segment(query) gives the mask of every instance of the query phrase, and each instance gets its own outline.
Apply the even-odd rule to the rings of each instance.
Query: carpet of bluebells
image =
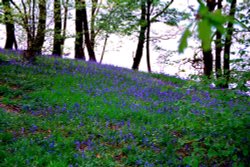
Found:
[[[34,65],[23,62],[15,53],[1,53],[0,57],[0,166],[4,167],[15,166],[29,166],[74,167],[87,166],[91,167],[101,166],[105,167],[134,166],[152,167],[157,166],[230,166],[247,166],[250,162],[250,102],[249,97],[230,90],[211,90],[194,82],[163,75],[142,73],[107,65],[102,65],[74,60],[66,60],[50,57],[39,57]]]

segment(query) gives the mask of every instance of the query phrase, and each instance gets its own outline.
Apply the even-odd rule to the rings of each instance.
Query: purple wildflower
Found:
[[[38,128],[37,126],[33,124],[30,129],[30,132],[34,133],[35,132],[39,129]]]

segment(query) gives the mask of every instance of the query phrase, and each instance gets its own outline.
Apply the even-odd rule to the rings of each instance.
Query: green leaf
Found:
[[[225,30],[226,30],[223,25],[229,20],[227,16],[223,15],[222,16],[221,10],[216,10],[215,12],[211,13],[209,13],[207,17],[206,17],[211,25],[212,26],[213,26],[222,34],[226,32]]]
[[[202,18],[207,16],[209,12],[208,8],[202,3],[201,2],[200,7],[198,12],[199,14]]]
[[[228,17],[222,14],[221,11],[222,10],[217,10],[214,12],[209,14],[208,16],[210,20],[210,21],[214,26],[223,24],[227,22],[228,21]]]
[[[4,24],[4,16],[0,14],[0,23],[3,24]]]
[[[243,149],[243,155],[247,157],[248,153],[249,153],[248,149],[244,148]]]
[[[211,49],[211,35],[212,33],[211,26],[210,22],[206,19],[202,19],[198,24],[198,34],[199,40],[200,38],[202,42],[202,46],[204,50],[208,50]]]
[[[219,154],[213,149],[209,149],[208,152],[208,157],[211,158],[215,157]]]
[[[180,40],[179,46],[178,47],[178,51],[179,53],[183,53],[184,51],[187,47],[187,42],[188,38],[192,35],[191,31],[189,30],[192,24],[190,24],[186,29],[183,34]]]
[[[177,21],[173,19],[169,20],[166,20],[168,21],[164,22],[166,25],[173,26],[178,26]]]

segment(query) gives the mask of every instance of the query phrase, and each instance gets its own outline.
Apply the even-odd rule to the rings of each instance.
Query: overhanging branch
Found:
[[[150,21],[151,22],[155,22],[159,16],[163,14],[165,11],[166,13],[166,11],[174,1],[175,0],[172,0],[167,4],[166,5],[163,9],[163,10],[158,13],[153,17],[152,18]]]

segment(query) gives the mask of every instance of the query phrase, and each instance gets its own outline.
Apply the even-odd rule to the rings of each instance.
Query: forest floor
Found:
[[[65,167],[87,166],[91,167],[147,166],[245,166],[250,163],[250,100],[248,96],[242,95],[230,90],[213,90],[206,86],[190,81],[159,74],[149,74],[111,66],[72,60],[39,57],[36,64],[33,65],[22,63],[16,55],[8,56],[1,54],[0,73],[0,167],[19,166],[38,166]]]

